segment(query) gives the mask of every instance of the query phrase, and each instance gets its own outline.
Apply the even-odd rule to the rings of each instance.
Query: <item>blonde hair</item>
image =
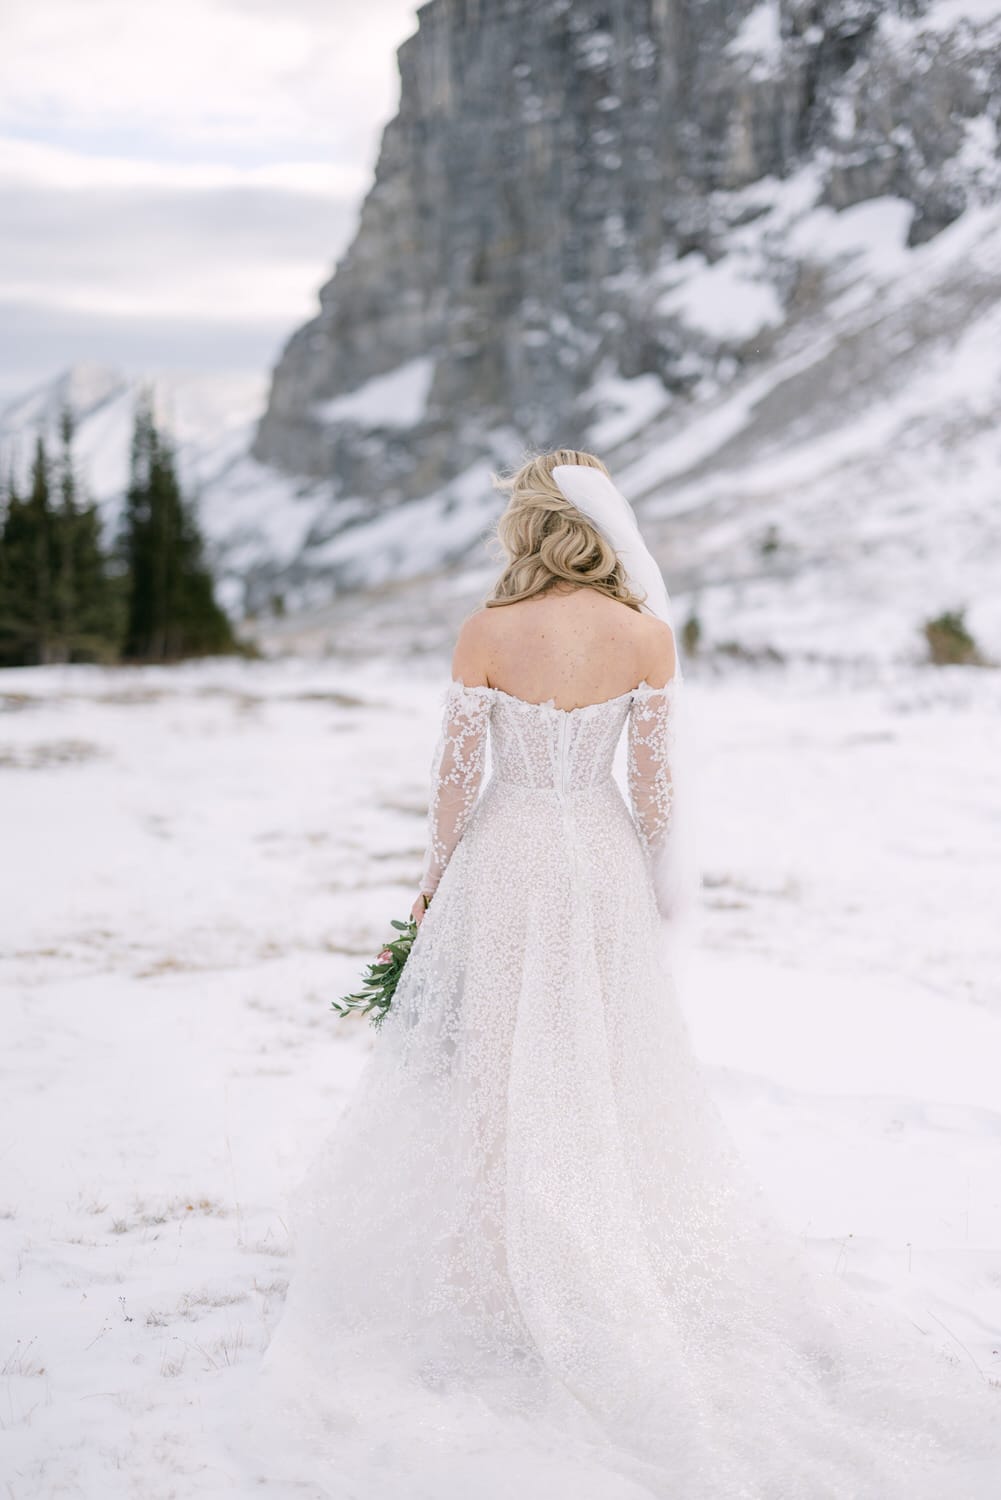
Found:
[[[508,503],[496,526],[496,536],[508,561],[484,606],[502,606],[540,595],[559,582],[588,586],[639,611],[642,600],[630,590],[622,564],[612,546],[582,511],[565,498],[552,477],[552,470],[561,464],[594,467],[608,474],[605,464],[593,454],[567,449],[559,449],[529,458],[512,474],[491,476],[494,487],[509,495]]]

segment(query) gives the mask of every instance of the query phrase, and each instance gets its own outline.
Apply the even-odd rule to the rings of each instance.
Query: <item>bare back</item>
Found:
[[[672,633],[667,625],[587,586],[560,587],[533,598],[476,612],[463,624],[453,658],[452,675],[467,685],[490,686],[530,702],[554,701],[556,708],[571,709],[623,695],[643,681],[662,687],[675,673],[675,656]]]

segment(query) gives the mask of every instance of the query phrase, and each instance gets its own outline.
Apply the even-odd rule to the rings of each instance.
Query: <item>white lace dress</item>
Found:
[[[806,1269],[794,1241],[775,1229],[739,1163],[694,1061],[666,963],[651,860],[670,830],[672,687],[637,690],[572,711],[454,682],[449,688],[434,769],[425,887],[437,889],[361,1083],[294,1197],[295,1262],[289,1299],[259,1375],[258,1416],[274,1466],[303,1493],[368,1500],[737,1500],[888,1500],[892,1496],[964,1500],[1001,1494],[993,1432],[1001,1402],[980,1380]],[[612,774],[613,754],[627,725],[630,808]],[[489,727],[491,775],[483,778]]]

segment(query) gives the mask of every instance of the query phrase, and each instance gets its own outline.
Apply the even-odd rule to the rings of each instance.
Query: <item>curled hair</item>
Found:
[[[560,449],[528,459],[511,475],[491,475],[494,487],[509,495],[508,504],[497,524],[496,536],[508,561],[484,606],[502,606],[541,595],[559,582],[588,586],[639,611],[642,600],[632,592],[616,552],[590,519],[564,496],[552,478],[552,470],[561,465],[583,465],[609,473],[600,459],[590,453]]]

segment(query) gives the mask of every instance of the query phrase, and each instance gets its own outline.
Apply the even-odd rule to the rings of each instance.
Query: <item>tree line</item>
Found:
[[[151,393],[144,392],[137,403],[132,434],[129,483],[116,537],[106,546],[97,505],[83,493],[73,454],[73,420],[68,410],[62,411],[54,454],[42,434],[37,437],[27,482],[19,485],[12,472],[0,491],[0,665],[10,666],[73,662],[163,662],[238,650],[229,619],[215,600],[213,581],[193,507],[182,494],[173,447],[155,421]]]

